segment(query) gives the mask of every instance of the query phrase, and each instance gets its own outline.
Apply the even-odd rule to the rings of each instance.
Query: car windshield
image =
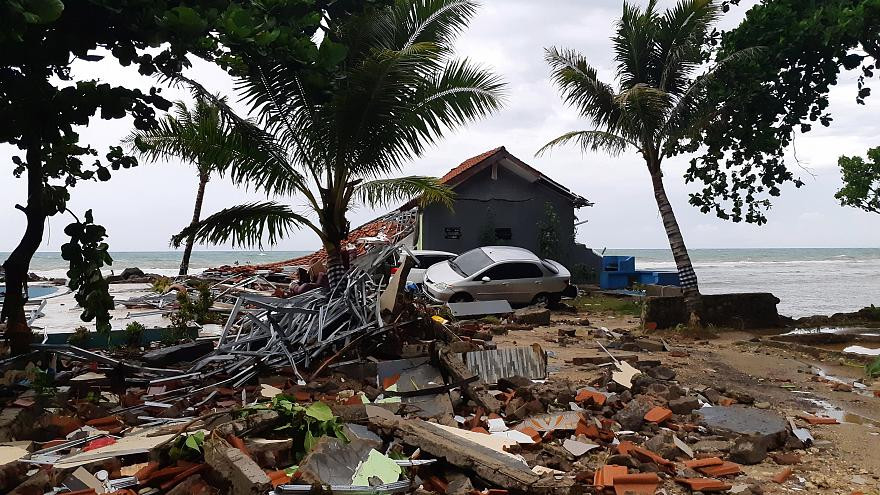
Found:
[[[449,262],[450,266],[461,275],[467,277],[472,275],[492,264],[494,262],[480,249],[474,249],[464,253]]]

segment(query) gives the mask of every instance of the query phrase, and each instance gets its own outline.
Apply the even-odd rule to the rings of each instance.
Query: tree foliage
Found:
[[[765,213],[771,207],[771,198],[780,195],[782,185],[789,184],[800,187],[803,183],[783,155],[794,146],[797,134],[810,131],[816,123],[829,127],[833,119],[829,111],[829,93],[843,71],[859,70],[856,99],[861,105],[871,92],[867,84],[874,75],[880,55],[880,0],[762,0],[747,12],[745,20],[736,28],[717,37],[717,55],[719,59],[750,46],[764,47],[758,58],[741,61],[717,77],[708,92],[718,110],[705,131],[677,150],[693,152],[704,146],[700,156],[691,161],[685,180],[702,184],[702,190],[692,195],[689,202],[705,213],[714,212],[719,218],[761,224],[767,221]],[[725,10],[740,0],[729,0],[722,3]]]
[[[135,66],[141,75],[174,78],[190,65],[189,54],[216,62],[233,74],[248,74],[251,60],[270,58],[318,86],[330,79],[328,75],[345,57],[345,48],[327,37],[320,47],[313,40],[327,19],[342,18],[376,5],[388,4],[388,0],[275,0],[260,2],[241,0],[207,0],[191,2],[176,0],[0,0],[0,143],[9,144],[25,152],[25,158],[13,157],[13,172],[17,178],[27,173],[28,205],[18,207],[27,215],[28,225],[21,242],[5,262],[7,294],[2,316],[23,320],[21,289],[31,258],[41,241],[46,217],[65,211],[70,189],[82,180],[109,181],[112,171],[138,164],[119,147],[100,151],[81,141],[78,130],[96,116],[105,119],[132,118],[135,128],[145,130],[156,124],[156,110],[166,110],[171,106],[156,87],[146,90],[73,76],[72,63],[96,62],[108,57],[121,66]],[[78,284],[78,295],[87,306],[106,297],[91,294],[95,290],[105,290],[98,284]],[[84,314],[103,314],[107,306],[98,301],[93,308],[87,308]]]
[[[843,186],[835,195],[842,205],[859,208],[869,212],[880,213],[880,147],[870,149],[867,153],[868,159],[866,160],[859,156],[848,157],[840,156],[838,163],[842,173]]]
[[[424,200],[451,202],[451,191],[433,178],[419,176],[387,178],[442,137],[447,129],[459,127],[497,109],[501,104],[503,84],[494,74],[467,60],[453,58],[453,42],[475,12],[476,4],[473,0],[400,0],[390,7],[351,18],[348,22],[327,25],[331,37],[348,50],[328,90],[289,67],[269,60],[255,67],[239,80],[239,91],[252,106],[257,122],[240,118],[222,102],[216,101],[234,136],[225,148],[215,148],[213,158],[234,180],[273,195],[295,195],[305,203],[301,213],[274,202],[244,205],[224,210],[179,233],[180,239],[193,233],[200,242],[232,241],[236,244],[254,245],[267,234],[271,243],[292,228],[306,227],[317,234],[333,260],[350,230],[346,214],[359,205],[378,206],[419,196]],[[206,146],[199,140],[187,144],[194,151]],[[199,93],[207,94],[198,84],[190,83]]]
[[[713,25],[720,15],[719,6],[713,0],[680,0],[674,7],[662,12],[657,9],[657,1],[651,0],[644,9],[625,1],[622,16],[612,39],[616,65],[616,87],[599,79],[598,72],[585,57],[574,50],[551,48],[546,51],[546,59],[552,68],[552,76],[566,103],[576,108],[591,125],[589,129],[569,132],[554,139],[539,150],[539,154],[566,143],[574,143],[584,152],[604,151],[615,156],[630,149],[638,152],[644,160],[652,181],[656,201],[680,276],[688,309],[696,321],[700,301],[697,280],[681,233],[663,184],[662,161],[678,152],[681,146],[700,134],[717,109],[707,100],[707,91],[716,76],[733,64],[753,58],[755,50],[750,48],[734,52],[719,60],[705,73],[697,75],[699,68],[705,63]]]

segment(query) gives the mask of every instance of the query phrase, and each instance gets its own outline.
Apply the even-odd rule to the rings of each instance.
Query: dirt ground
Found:
[[[822,369],[827,375],[851,382],[864,376],[863,369],[834,362],[821,362],[811,356],[754,342],[756,335],[743,332],[722,332],[712,336],[691,337],[679,332],[653,332],[653,336],[662,337],[674,348],[687,350],[688,357],[671,357],[665,352],[639,352],[639,359],[660,360],[677,371],[676,380],[684,387],[704,386],[748,392],[757,402],[766,402],[781,415],[792,417],[802,412],[831,414],[842,422],[837,425],[813,426],[809,428],[816,441],[814,446],[801,453],[801,462],[792,466],[794,473],[784,484],[772,483],[771,478],[786,467],[778,465],[769,457],[760,464],[744,467],[745,475],[733,480],[734,485],[758,483],[766,494],[814,493],[821,494],[880,494],[880,400],[870,390],[862,393],[833,391],[831,383],[818,377],[815,370]],[[514,331],[494,338],[500,347],[538,343],[549,353],[551,379],[569,379],[577,383],[586,383],[601,373],[593,366],[574,366],[572,358],[596,351],[598,347],[589,330],[603,327],[640,333],[638,318],[629,316],[583,313],[573,315],[553,313],[552,325],[537,327],[530,331]],[[576,337],[560,338],[559,329],[576,329]],[[585,317],[590,320],[588,326],[579,320]]]

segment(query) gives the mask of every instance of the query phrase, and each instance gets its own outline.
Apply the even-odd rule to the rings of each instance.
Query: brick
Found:
[[[722,492],[730,490],[733,486],[719,480],[708,478],[676,478],[675,481],[679,483],[687,486],[694,492],[700,491],[705,493],[710,492]]]
[[[223,439],[212,435],[207,438],[204,445],[205,460],[212,469],[226,480],[230,484],[228,493],[235,495],[266,494],[272,489],[272,484],[270,479],[257,463],[238,449],[233,447]]]
[[[644,417],[645,421],[651,422],[657,424],[663,423],[672,417],[673,412],[669,409],[663,407],[657,406],[647,412]]]
[[[793,473],[792,468],[785,468],[774,476],[773,475],[772,481],[776,483],[781,484],[785,482]]]
[[[834,418],[824,417],[820,417],[812,415],[806,414],[801,414],[797,416],[797,417],[806,421],[811,425],[834,425],[840,423]]]

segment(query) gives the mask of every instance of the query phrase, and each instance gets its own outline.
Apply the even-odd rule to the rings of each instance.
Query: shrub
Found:
[[[75,328],[73,333],[67,338],[67,343],[79,347],[83,347],[89,340],[89,330],[84,326],[80,326]]]
[[[140,322],[134,321],[127,324],[125,328],[125,342],[128,347],[137,347],[141,345],[146,328]]]

